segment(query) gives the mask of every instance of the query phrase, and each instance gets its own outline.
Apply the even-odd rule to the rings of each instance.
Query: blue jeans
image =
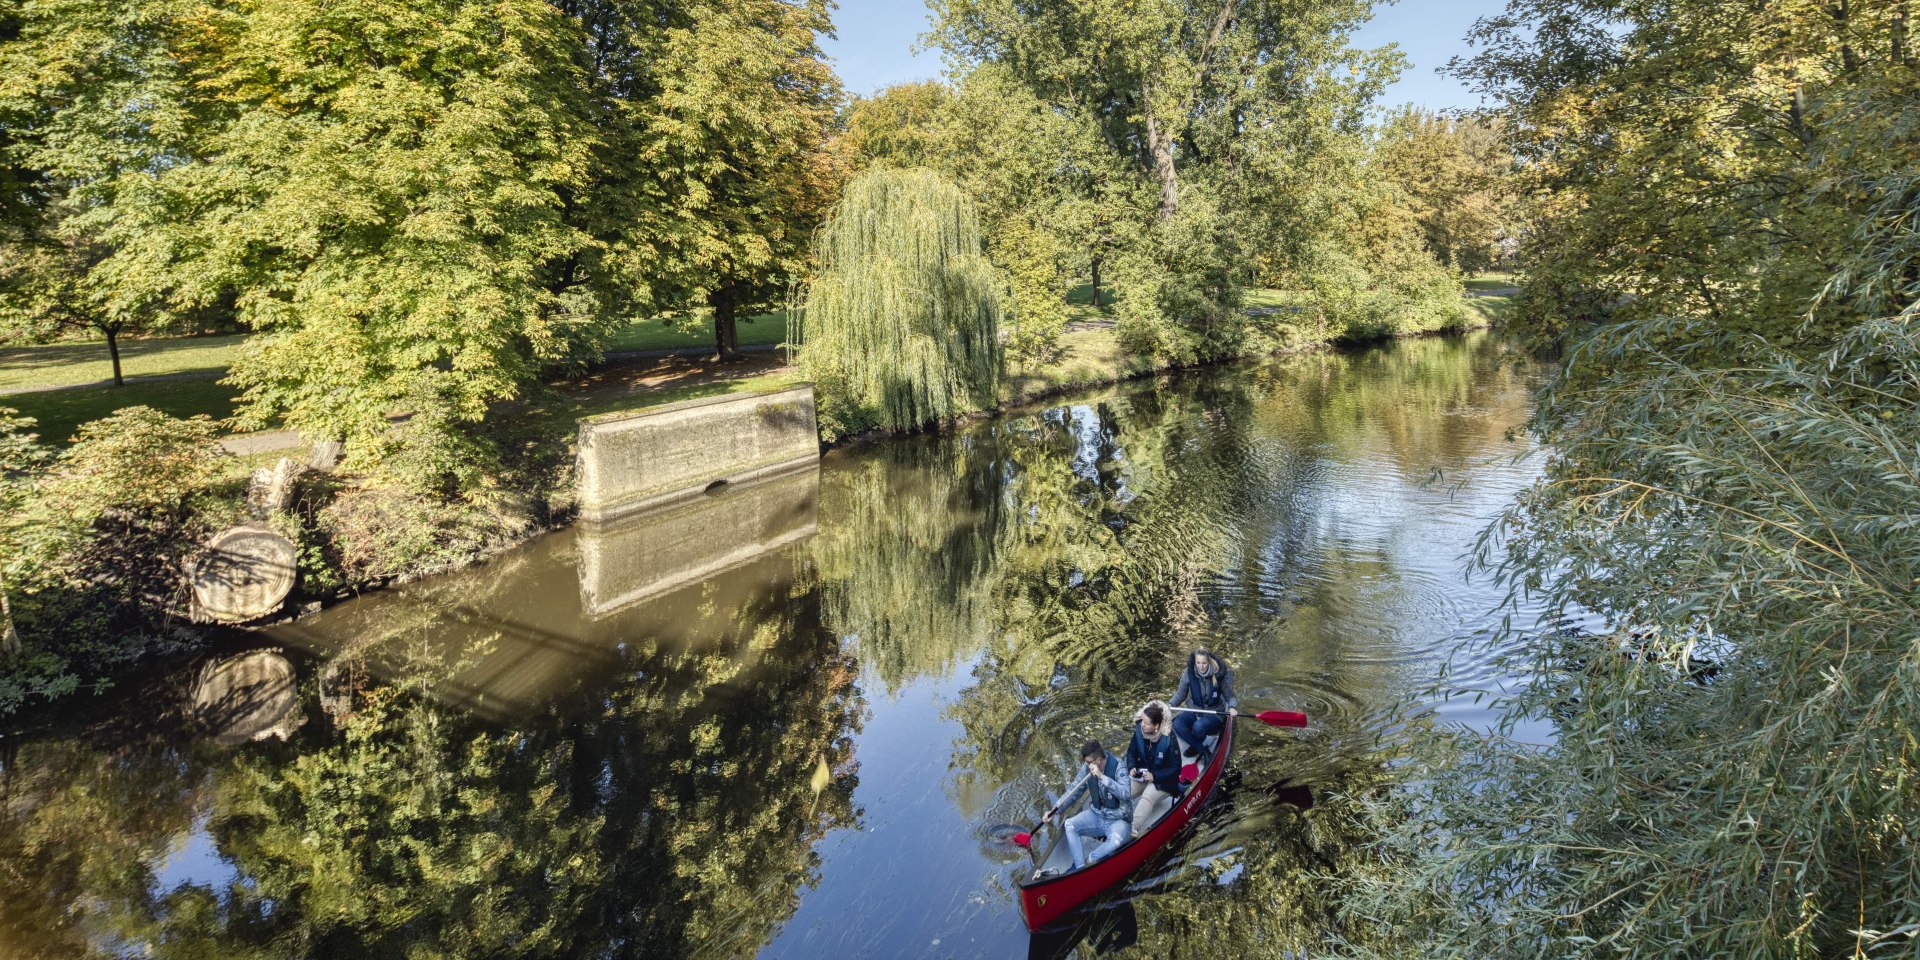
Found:
[[[1127,819],[1109,820],[1093,809],[1086,809],[1066,820],[1066,841],[1074,869],[1082,868],[1092,861],[1103,859],[1126,842],[1130,835],[1130,825]],[[1084,837],[1104,838],[1104,842],[1095,848],[1090,855],[1084,852]]]
[[[1175,731],[1188,746],[1197,751],[1205,748],[1205,738],[1218,735],[1224,727],[1228,718],[1218,715],[1181,712],[1176,714],[1174,721]]]

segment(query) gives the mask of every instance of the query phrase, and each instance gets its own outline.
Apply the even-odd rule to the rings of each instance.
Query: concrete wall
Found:
[[[818,460],[819,450],[812,385],[803,384],[786,390],[692,400],[631,413],[611,414],[582,421],[579,434],[576,493],[582,520],[589,524],[606,523],[640,511],[699,495],[716,482],[740,483]]]
[[[789,472],[723,487],[718,492],[628,517],[614,525],[591,525],[580,527],[578,545],[581,603],[586,616],[598,619],[683,585],[700,581],[782,546],[803,540],[817,531],[818,465],[806,464]]]

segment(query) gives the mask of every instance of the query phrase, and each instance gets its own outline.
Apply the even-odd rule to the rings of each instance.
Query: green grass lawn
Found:
[[[90,383],[112,379],[111,360],[104,340],[0,348],[0,394],[25,388]],[[121,341],[122,370],[127,377],[188,373],[223,374],[244,336],[217,336],[129,340]]]
[[[180,380],[129,384],[123,387],[86,387],[0,396],[0,406],[15,408],[39,422],[35,428],[43,442],[63,446],[80,424],[106,416],[123,407],[145,405],[178,417],[206,414],[221,420],[232,415],[236,390],[212,380]]]
[[[1463,284],[1468,291],[1481,291],[1503,289],[1514,287],[1518,285],[1517,275],[1507,272],[1491,272],[1476,275],[1465,280]]]
[[[607,352],[683,348],[688,347],[713,348],[716,344],[710,322],[685,331],[659,319],[632,324],[614,336],[606,348]],[[785,341],[787,331],[783,312],[757,314],[750,318],[742,318],[737,324],[738,339],[741,346],[779,344]]]
[[[1464,305],[1469,314],[1478,318],[1480,322],[1490,325],[1505,320],[1513,308],[1513,296],[1477,296],[1464,298]]]
[[[89,384],[112,379],[111,363],[104,340],[0,348],[0,395],[28,388]],[[193,373],[214,377],[223,376],[244,339],[242,335],[126,340],[121,345],[123,375],[128,377]],[[658,320],[635,323],[615,335],[606,348],[610,351],[647,350],[691,347],[710,348],[714,344],[711,327],[703,326],[687,332]],[[766,313],[743,319],[737,327],[742,346],[783,343],[787,332],[783,313]]]

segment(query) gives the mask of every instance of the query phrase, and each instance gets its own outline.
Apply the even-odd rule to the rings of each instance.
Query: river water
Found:
[[[818,469],[733,489],[605,531],[562,530],[476,569],[363,598],[268,632],[250,654],[262,687],[195,710],[192,699],[211,659],[121,686],[78,715],[0,740],[0,957],[978,957],[1206,953],[1256,928],[1267,951],[1313,950],[1332,922],[1337,877],[1364,863],[1362,828],[1343,802],[1386,778],[1393,740],[1429,721],[1489,725],[1484,702],[1421,694],[1446,669],[1457,686],[1497,685],[1487,652],[1470,644],[1509,616],[1538,617],[1468,570],[1476,536],[1539,473],[1541,457],[1522,433],[1539,369],[1497,337],[1477,335],[1191,373],[1103,390],[941,435],[898,439],[831,453]],[[1002,838],[1033,821],[1074,773],[1073,752],[1089,736],[1123,750],[1132,710],[1169,690],[1192,645],[1209,645],[1236,669],[1242,706],[1307,711],[1309,730],[1273,730],[1243,720],[1225,791],[1180,848],[1066,931],[1030,938],[1012,886],[1028,856]],[[289,738],[238,743],[272,725],[293,730]],[[1412,696],[1426,719],[1394,712]]]

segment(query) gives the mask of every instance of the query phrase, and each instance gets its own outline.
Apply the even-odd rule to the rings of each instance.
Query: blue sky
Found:
[[[1471,52],[1463,38],[1474,20],[1504,10],[1505,0],[1403,0],[1396,4],[1377,7],[1373,20],[1356,37],[1356,45],[1369,48],[1397,42],[1412,64],[1386,94],[1382,106],[1412,103],[1434,108],[1476,107],[1478,100],[1461,83],[1434,73],[1454,55]],[[839,37],[824,44],[849,91],[865,95],[894,83],[938,77],[944,68],[936,51],[911,52],[929,25],[926,7],[908,0],[840,0],[834,19]]]

